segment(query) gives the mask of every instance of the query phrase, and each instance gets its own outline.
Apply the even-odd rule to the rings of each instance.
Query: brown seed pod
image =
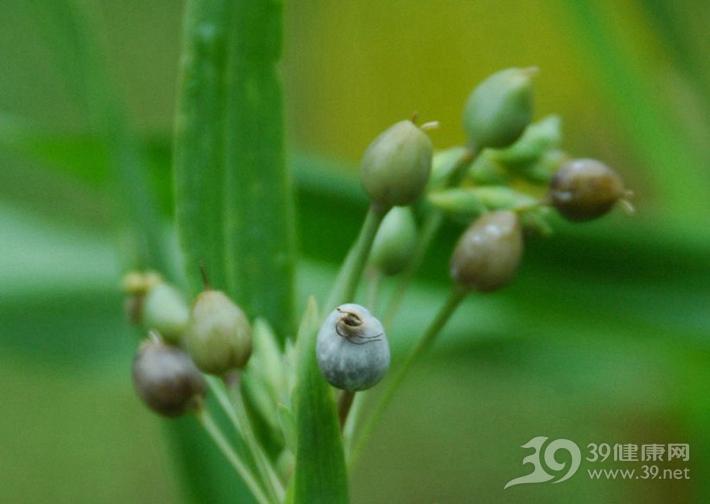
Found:
[[[510,282],[517,271],[522,256],[523,246],[522,229],[517,215],[511,211],[496,211],[485,214],[472,223],[459,239],[452,256],[450,266],[450,274],[455,282],[465,288],[486,292],[497,290]]]
[[[158,414],[168,417],[178,417],[197,405],[200,397],[204,395],[205,385],[202,375],[187,354],[179,348],[165,344],[157,339],[152,339],[142,344],[137,353],[133,363],[133,379],[135,390],[147,406]]]
[[[609,212],[614,206],[626,193],[622,180],[616,172],[601,162],[591,159],[575,159],[564,164],[551,180],[549,198],[551,203],[563,217],[571,221],[585,221],[597,218]]]

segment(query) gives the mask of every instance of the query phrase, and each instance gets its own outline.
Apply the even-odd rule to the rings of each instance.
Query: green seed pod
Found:
[[[417,241],[417,226],[411,207],[395,207],[388,212],[382,222],[374,240],[370,257],[371,264],[384,275],[395,275],[402,271],[411,260]]]
[[[163,282],[162,276],[158,273],[153,271],[148,271],[142,272],[136,271],[132,271],[125,274],[122,279],[122,289],[126,295],[144,296],[150,289]]]
[[[533,112],[532,77],[537,69],[531,68],[522,69],[512,68],[495,73],[486,79],[473,90],[466,104],[464,114],[464,127],[468,134],[470,144],[477,149],[490,148],[498,149],[507,147],[515,142],[521,135],[531,120]]]
[[[351,391],[365,390],[373,386],[381,380],[389,368],[390,360],[389,344],[382,324],[362,306],[355,304],[344,304],[332,311],[326,319],[318,333],[316,350],[319,367],[330,384],[340,389]]]
[[[467,177],[473,184],[478,186],[483,185],[507,185],[511,183],[511,175],[507,168],[495,159],[495,151],[491,149],[486,149],[477,156],[467,173]]]
[[[504,150],[494,151],[494,158],[506,166],[512,169],[522,170],[540,158],[547,152],[560,146],[562,140],[561,121],[559,117],[555,115],[550,115],[540,120],[530,124],[525,130],[521,137],[512,145]]]
[[[623,182],[617,173],[599,161],[591,159],[575,159],[564,164],[551,180],[549,197],[552,204],[562,216],[571,221],[585,221],[595,219],[609,212],[613,207],[625,194]]]
[[[436,152],[433,156],[431,174],[428,183],[428,190],[434,190],[446,187],[448,181],[451,177],[464,156],[470,155],[470,149],[459,146]]]
[[[212,290],[206,290],[199,294],[193,306],[189,325],[185,335],[187,349],[198,367],[204,372],[216,375],[221,375],[233,369],[240,369],[245,366],[250,356],[252,347],[251,340],[251,327],[243,311],[229,298],[222,291]]]
[[[463,287],[484,292],[494,291],[509,283],[517,271],[521,259],[523,248],[522,230],[517,215],[513,212],[505,210],[487,213],[480,217],[463,233],[456,246],[451,259],[450,272],[454,281]]]
[[[202,375],[186,353],[179,348],[156,341],[151,340],[142,344],[134,358],[132,375],[135,389],[145,404],[154,411],[164,416],[171,417],[179,416],[198,405],[200,397],[204,395],[205,385]]]
[[[143,325],[148,329],[155,329],[163,338],[172,343],[177,343],[187,327],[189,319],[189,307],[181,294],[175,287],[163,282],[151,288],[146,295],[143,301],[142,314]]]
[[[472,188],[457,188],[459,187],[433,192],[428,195],[428,201],[436,208],[443,211],[450,217],[465,224],[487,211],[485,206],[472,190]]]
[[[361,181],[372,203],[385,210],[393,206],[405,206],[414,203],[422,193],[430,175],[433,151],[432,144],[428,136],[411,121],[405,120],[395,124],[378,136],[366,150],[361,163]]]

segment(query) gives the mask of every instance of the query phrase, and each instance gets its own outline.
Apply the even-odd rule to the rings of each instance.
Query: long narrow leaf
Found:
[[[344,503],[348,501],[347,479],[341,438],[332,394],[329,386],[321,374],[316,361],[315,352],[316,334],[319,322],[315,300],[310,298],[298,335],[297,379],[295,393],[295,404],[297,431],[297,448],[294,487],[294,504],[335,504]]]
[[[223,138],[225,94],[226,44],[228,24],[226,2],[222,0],[190,0],[187,4],[184,29],[184,42],[181,65],[180,89],[175,128],[174,174],[176,199],[176,222],[181,245],[185,257],[188,280],[193,293],[200,289],[199,263],[204,263],[212,284],[219,289],[225,288],[226,279],[224,274],[223,189],[224,163]]]
[[[232,21],[228,77],[229,87],[227,129],[226,218],[227,270],[229,291],[244,307],[251,316],[260,316],[268,320],[280,340],[293,333],[295,240],[291,181],[285,165],[283,142],[282,92],[275,65],[280,58],[282,13],[280,3],[272,0],[243,0],[235,2]]]

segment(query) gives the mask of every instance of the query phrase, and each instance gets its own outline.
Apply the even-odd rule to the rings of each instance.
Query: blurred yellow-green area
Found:
[[[471,87],[495,70],[513,66],[536,66],[536,118],[555,113],[562,117],[565,149],[577,156],[600,158],[617,169],[635,193],[636,216],[616,212],[612,217],[578,227],[556,222],[557,235],[531,243],[519,283],[499,295],[472,297],[448,327],[436,349],[410,376],[351,476],[351,494],[355,503],[564,502],[710,502],[710,232],[705,222],[710,206],[710,8],[701,0],[440,0],[339,0],[286,1],[283,76],[289,156],[298,164],[315,163],[349,181],[365,146],[385,127],[416,112],[422,120],[442,123],[431,135],[437,149],[464,143],[460,114]],[[180,502],[179,473],[161,423],[134,398],[129,372],[135,341],[123,320],[118,281],[121,268],[110,202],[94,163],[102,154],[88,144],[89,115],[72,71],[71,41],[62,46],[60,13],[51,0],[4,0],[0,6],[0,398],[0,503],[126,503]],[[170,156],[183,1],[81,0],[99,42],[96,48],[134,131],[146,147],[151,179],[170,213]],[[529,472],[521,446],[535,436],[573,440],[586,456],[588,443],[688,443],[690,461],[659,463],[661,467],[689,467],[689,480],[590,480],[588,467],[641,467],[642,462],[587,464],[570,481],[503,488],[506,482]],[[339,200],[338,187],[319,197],[318,186],[299,187],[300,292],[323,294],[361,219],[361,200]],[[446,295],[446,260],[456,228],[452,227],[427,264],[422,278],[405,304],[393,342],[396,351],[410,343]],[[33,128],[50,138],[33,157],[16,145]]]

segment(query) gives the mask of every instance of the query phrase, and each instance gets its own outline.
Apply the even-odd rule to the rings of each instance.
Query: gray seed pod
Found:
[[[380,381],[388,370],[390,362],[390,350],[384,329],[379,320],[372,315],[363,306],[355,304],[344,304],[332,311],[326,319],[318,333],[316,350],[319,367],[330,384],[337,388],[349,391],[356,391],[368,389]]]
[[[147,341],[140,346],[133,363],[133,380],[136,391],[146,405],[155,412],[164,416],[173,417],[179,416],[197,404],[198,398],[204,394],[205,385],[201,374],[187,354],[178,348],[163,343],[159,341]]]

